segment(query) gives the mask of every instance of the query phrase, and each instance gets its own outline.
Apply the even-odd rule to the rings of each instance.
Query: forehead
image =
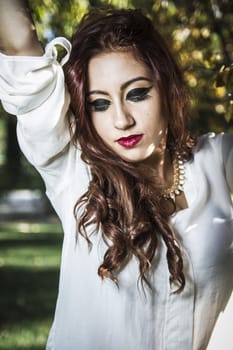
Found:
[[[152,80],[152,74],[148,67],[136,55],[133,51],[112,51],[99,54],[95,56],[89,61],[88,70],[88,74],[89,88],[92,89],[98,88],[106,86],[116,86],[125,82],[133,79],[139,76],[145,77]]]

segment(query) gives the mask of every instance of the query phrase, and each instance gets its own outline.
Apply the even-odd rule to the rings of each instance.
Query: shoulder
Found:
[[[195,147],[194,148],[194,153],[196,153],[202,151],[211,147],[217,147],[220,143],[221,145],[223,133],[217,134],[213,132],[208,132],[210,133],[204,134],[202,135],[197,138],[197,143]]]
[[[199,155],[210,153],[214,154],[215,153],[219,153],[222,147],[222,141],[225,134],[223,133],[219,133],[217,134],[213,132],[208,132],[210,133],[204,134],[202,135],[197,138],[197,142],[193,150],[193,152],[194,156],[198,154]]]
[[[193,151],[194,155],[198,153],[213,152],[211,153],[215,152],[219,153],[223,155],[227,152],[228,149],[232,149],[233,147],[233,134],[227,133],[222,132],[220,133],[209,132],[209,133],[202,135],[198,137],[196,146],[195,146]]]
[[[197,138],[197,142],[193,150],[193,159],[196,164],[201,162],[202,166],[202,167],[206,167],[207,163],[215,164],[221,162],[220,152],[221,148],[222,138],[222,133],[217,134],[213,132],[208,132],[210,133],[204,134],[202,135]]]
[[[197,142],[194,148],[193,149],[193,159],[195,162],[199,161],[203,161],[209,160],[215,158],[219,158],[219,150],[221,147],[222,138],[222,134],[216,134],[212,132],[208,132],[210,133],[204,134],[202,135],[197,138]]]
[[[233,134],[223,133],[225,132],[219,133],[210,132],[210,133],[205,134],[198,137],[196,145],[193,150],[193,158],[195,162],[200,161],[208,166],[210,160],[214,164],[225,164],[229,160],[229,156],[232,155],[231,160],[233,156]]]

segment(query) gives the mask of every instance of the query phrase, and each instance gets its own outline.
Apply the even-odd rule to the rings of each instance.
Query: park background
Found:
[[[20,151],[16,139],[16,122],[14,117],[10,116],[0,108],[0,257],[0,350],[35,350],[44,349],[47,336],[54,312],[58,283],[60,255],[62,242],[62,231],[55,214],[43,195],[44,187],[43,182],[33,168],[29,165]],[[208,132],[233,132],[233,0],[172,0],[108,0],[29,0],[39,37],[44,45],[56,36],[65,36],[69,39],[83,15],[91,9],[100,7],[141,8],[153,21],[155,26],[166,39],[184,72],[185,79],[190,90],[191,98],[190,129],[196,135]],[[34,206],[34,211],[20,212],[24,204],[23,200],[28,199],[29,207],[39,201],[42,205]],[[18,205],[18,211],[11,210],[15,200]],[[17,194],[22,199],[17,201]]]

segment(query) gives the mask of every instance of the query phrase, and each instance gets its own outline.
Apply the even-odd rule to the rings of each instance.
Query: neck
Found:
[[[144,175],[148,176],[150,173],[150,177],[156,185],[156,187],[163,189],[164,188],[171,186],[173,182],[173,168],[171,155],[167,148],[159,148],[156,153],[155,153],[149,158],[142,163],[140,165],[141,170]]]

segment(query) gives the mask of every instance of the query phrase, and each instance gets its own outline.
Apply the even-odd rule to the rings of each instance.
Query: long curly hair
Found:
[[[189,103],[189,97],[184,83],[182,74],[163,39],[153,26],[152,22],[139,10],[113,9],[109,10],[96,10],[91,12],[84,17],[72,39],[72,49],[70,58],[64,69],[66,81],[71,97],[71,108],[73,112],[69,119],[73,142],[80,147],[82,160],[88,164],[92,175],[88,190],[77,201],[74,210],[77,221],[77,232],[86,238],[87,242],[91,245],[91,238],[87,231],[87,227],[94,224],[106,244],[106,251],[101,264],[98,269],[98,274],[103,278],[108,277],[117,283],[117,275],[133,255],[137,258],[139,266],[139,277],[138,281],[151,287],[149,276],[153,259],[158,248],[159,238],[165,242],[167,249],[167,261],[170,274],[170,283],[177,284],[177,292],[181,291],[185,284],[182,255],[179,243],[168,224],[169,214],[158,196],[158,189],[150,175],[143,174],[138,164],[128,162],[122,159],[107,147],[98,135],[93,126],[87,103],[88,79],[88,64],[91,58],[101,53],[122,50],[133,52],[149,69],[159,89],[162,105],[168,120],[167,147],[173,157],[176,150],[187,160],[192,156],[193,139],[189,135],[186,125],[187,108]]]

